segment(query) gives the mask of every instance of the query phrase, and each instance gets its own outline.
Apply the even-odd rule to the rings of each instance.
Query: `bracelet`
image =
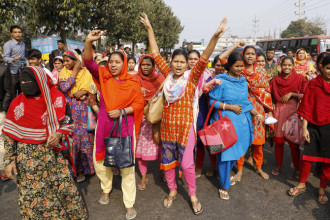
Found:
[[[227,104],[223,103],[223,110],[225,110],[225,105]]]
[[[261,116],[263,115],[259,114],[254,117],[263,117]]]

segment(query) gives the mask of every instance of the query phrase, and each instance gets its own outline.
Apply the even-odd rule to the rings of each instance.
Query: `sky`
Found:
[[[167,5],[171,7],[175,15],[179,18],[184,29],[180,35],[180,43],[183,39],[192,40],[200,40],[204,38],[207,43],[218,26],[222,18],[227,16],[230,29],[224,36],[228,36],[230,33],[242,37],[254,37],[253,19],[260,20],[257,23],[257,37],[262,37],[270,34],[274,37],[274,29],[276,34],[276,38],[279,38],[279,32],[285,30],[291,22],[300,18],[294,13],[299,11],[299,7],[295,7],[295,3],[298,4],[299,0],[223,0],[163,0]],[[330,0],[300,0],[303,6],[301,10],[306,12],[301,16],[309,19],[314,19],[320,16],[326,24],[327,31],[326,35],[330,35]]]

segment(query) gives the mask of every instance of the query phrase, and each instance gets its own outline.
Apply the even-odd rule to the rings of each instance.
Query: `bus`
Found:
[[[259,41],[258,40],[256,44],[265,51],[269,48],[275,48],[276,51],[281,51],[285,54],[290,48],[294,53],[297,49],[301,48],[303,48],[310,54],[316,53],[318,54],[321,52],[325,51],[330,48],[330,36],[309,36],[307,37],[283,38],[281,39],[263,40]]]
[[[49,55],[53,49],[54,50],[57,49],[57,40],[61,40],[60,39],[59,37],[50,37],[46,36],[44,37],[33,39],[31,39],[31,44],[32,48],[40,50],[42,54],[42,59],[45,60],[49,60]],[[83,50],[85,45],[84,42],[75,41],[73,40],[68,39],[66,40],[68,49],[71,50],[78,49]]]

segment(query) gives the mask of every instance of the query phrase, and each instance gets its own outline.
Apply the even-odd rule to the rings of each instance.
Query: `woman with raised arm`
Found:
[[[175,174],[175,170],[176,166],[180,166],[180,172],[182,168],[188,188],[194,214],[200,214],[203,210],[201,205],[196,196],[196,186],[194,162],[195,130],[196,123],[194,120],[193,109],[194,103],[198,102],[198,99],[194,99],[196,87],[199,79],[208,64],[208,59],[212,53],[218,40],[226,30],[227,19],[225,18],[222,20],[220,25],[208,44],[201,57],[190,71],[186,71],[188,63],[188,57],[186,52],[179,49],[174,51],[171,60],[171,68],[163,59],[160,55],[152,27],[146,14],[142,12],[141,21],[145,26],[148,32],[149,42],[150,48],[160,72],[167,78],[163,90],[165,96],[165,100],[162,120],[161,125],[162,153],[162,159],[161,166],[165,171],[165,175],[170,192],[164,201],[164,205],[167,209],[173,205],[173,201],[177,195],[177,188]]]
[[[104,166],[105,147],[104,138],[109,136],[113,124],[116,118],[120,117],[120,110],[124,108],[127,114],[128,130],[123,125],[121,135],[125,137],[129,135],[133,137],[132,144],[132,150],[135,151],[135,143],[143,115],[144,100],[138,80],[133,76],[128,73],[127,59],[125,54],[119,51],[111,53],[106,67],[99,67],[93,60],[92,43],[100,38],[106,31],[94,30],[90,32],[85,41],[85,48],[83,58],[85,65],[92,75],[100,93],[100,109],[98,115],[98,123],[97,125],[93,160],[96,173],[101,181],[101,186],[103,193],[98,202],[102,204],[109,204],[109,194],[112,189],[112,183],[113,175],[112,168]],[[131,167],[120,169],[122,178],[123,201],[127,210],[126,215],[126,219],[134,219],[137,214],[136,210],[133,208],[136,196],[135,167]],[[125,119],[123,118],[123,124],[125,124]]]

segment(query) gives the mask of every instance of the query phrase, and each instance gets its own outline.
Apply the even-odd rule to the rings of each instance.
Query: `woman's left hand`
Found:
[[[81,91],[78,91],[75,93],[73,95],[74,98],[79,99],[83,96],[87,94],[88,92],[84,90],[79,90]]]
[[[109,111],[108,114],[110,118],[115,119],[119,117],[120,115],[120,110],[111,110],[113,111]]]
[[[49,137],[47,142],[49,146],[54,146],[58,145],[61,137],[61,133],[57,132],[54,133],[49,136]]]
[[[287,103],[290,98],[291,98],[292,94],[290,91],[289,93],[288,93],[281,98],[281,102],[283,103]]]

